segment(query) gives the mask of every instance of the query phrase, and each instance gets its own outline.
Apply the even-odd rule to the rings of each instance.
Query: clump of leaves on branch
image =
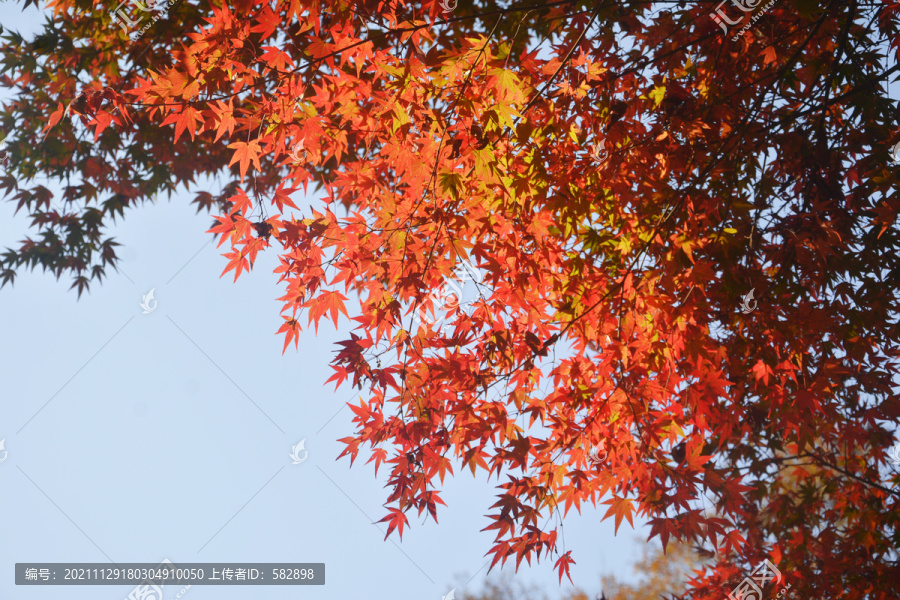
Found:
[[[768,556],[802,597],[888,598],[898,577],[898,476],[885,459],[900,412],[897,396],[898,170],[889,160],[900,115],[886,92],[897,71],[897,3],[779,1],[733,41],[710,16],[715,3],[564,0],[544,3],[464,2],[450,15],[436,2],[292,0],[181,1],[133,43],[100,2],[52,0],[53,17],[33,41],[7,32],[3,46],[3,85],[15,93],[1,114],[12,162],[1,183],[11,201],[32,215],[36,236],[3,254],[0,280],[11,283],[20,268],[38,266],[73,277],[79,293],[117,261],[109,221],[183,185],[194,192],[198,210],[213,210],[229,273],[236,278],[266,251],[280,255],[285,349],[305,324],[352,313],[356,329],[337,354],[332,382],[350,382],[362,391],[344,453],[390,469],[386,523],[401,535],[411,514],[437,515],[443,478],[461,467],[498,476],[499,497],[489,514],[493,562],[552,557],[562,579],[575,559],[557,537],[557,520],[571,509],[602,502],[617,526],[639,514],[665,545],[674,538],[719,554],[692,584],[692,598],[718,600]],[[465,258],[483,273],[472,310],[434,303],[432,293]],[[319,194],[302,210],[292,199],[311,184]],[[412,318],[422,308],[447,318],[443,326]],[[38,175],[62,185],[61,199],[37,183]],[[752,289],[758,307],[741,312],[741,301]],[[589,460],[594,447],[604,448],[604,461]]]

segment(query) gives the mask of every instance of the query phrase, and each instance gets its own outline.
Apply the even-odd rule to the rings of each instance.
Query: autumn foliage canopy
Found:
[[[493,563],[550,558],[563,578],[576,558],[557,537],[559,519],[571,510],[595,510],[619,524],[641,516],[664,545],[678,539],[716,557],[692,579],[689,598],[720,600],[764,558],[776,564],[798,598],[890,598],[900,577],[900,477],[888,454],[900,413],[897,394],[900,172],[889,151],[900,139],[900,112],[887,89],[898,73],[898,4],[797,0],[733,3],[582,0],[443,3],[396,0],[184,0],[146,11],[126,2],[133,28],[112,16],[116,0],[50,0],[46,29],[32,39],[4,32],[2,85],[13,95],[1,112],[10,160],[0,181],[9,201],[32,217],[32,235],[0,256],[0,283],[35,265],[72,280],[79,293],[117,264],[108,226],[164,193],[190,189],[198,210],[212,212],[227,274],[240,277],[264,251],[277,253],[283,324],[278,332],[287,350],[303,328],[347,316],[355,327],[334,358],[332,382],[359,388],[343,455],[390,471],[384,521],[400,535],[417,515],[439,516],[444,478],[468,469],[496,476],[498,502],[488,509]],[[465,261],[479,271],[470,303],[439,301],[436,294]],[[737,26],[712,18],[718,5]]]

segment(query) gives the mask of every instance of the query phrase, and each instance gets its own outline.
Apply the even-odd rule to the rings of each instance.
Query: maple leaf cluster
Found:
[[[766,557],[776,564],[799,597],[889,598],[898,575],[898,477],[885,460],[900,414],[896,383],[898,352],[898,171],[887,154],[900,137],[898,111],[886,88],[898,70],[898,4],[778,2],[732,42],[710,17],[708,4],[568,0],[504,5],[480,0],[446,15],[437,2],[297,0],[182,3],[133,44],[105,12],[74,10],[74,0],[51,0],[55,24],[30,42],[12,33],[5,38],[2,84],[16,93],[3,110],[15,170],[0,178],[10,200],[29,212],[39,235],[0,256],[0,283],[11,283],[21,266],[72,274],[79,292],[116,262],[115,242],[103,233],[111,218],[182,185],[196,192],[197,209],[215,211],[214,232],[235,279],[252,267],[259,253],[277,247],[285,351],[304,326],[346,318],[356,327],[335,356],[331,381],[361,390],[343,455],[389,469],[385,523],[401,536],[412,514],[437,517],[443,479],[461,468],[497,476],[498,497],[488,517],[492,564],[551,557],[562,580],[575,560],[557,538],[557,524],[570,510],[602,504],[617,528],[637,516],[650,523],[651,538],[692,544],[718,557],[692,579],[691,598],[719,600]],[[434,305],[433,294],[465,259],[480,269],[476,299],[469,307]],[[31,182],[36,173],[63,183],[64,211],[51,209],[51,192]],[[445,312],[442,327],[413,319],[419,309]],[[291,194],[316,191],[312,208],[299,209]],[[203,189],[212,174],[229,180],[220,190]],[[742,313],[741,298],[753,289],[758,305]]]

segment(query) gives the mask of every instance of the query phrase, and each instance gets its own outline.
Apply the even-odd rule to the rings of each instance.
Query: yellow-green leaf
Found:
[[[656,86],[648,95],[654,102],[654,108],[658,107],[662,101],[665,95],[665,86]]]

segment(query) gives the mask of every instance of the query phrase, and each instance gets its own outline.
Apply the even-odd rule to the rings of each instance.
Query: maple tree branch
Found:
[[[823,99],[826,103],[831,91],[831,85],[837,73],[837,64],[845,53],[851,27],[854,23],[857,12],[857,0],[851,0],[850,12],[846,19],[843,30],[841,34],[841,39],[827,78],[823,87],[824,97]],[[815,84],[812,84],[809,88],[813,88]]]
[[[809,453],[809,456],[813,457],[819,464],[826,466],[847,476],[859,482],[884,492],[889,495],[893,494],[894,495],[900,496],[900,491],[890,489],[870,480],[858,476],[832,463],[815,453]]]
[[[809,519],[848,533],[842,552],[871,524],[876,544],[884,542],[878,509],[853,502],[882,494],[808,458],[764,460],[785,447],[774,426],[744,426],[753,409],[740,402],[753,384],[747,362],[776,363],[775,385],[757,384],[759,403],[771,402],[770,421],[784,427],[785,437],[834,434],[829,405],[814,418],[785,401],[789,377],[815,401],[836,388],[846,359],[872,368],[870,387],[885,385],[890,376],[866,346],[897,337],[879,317],[897,303],[876,299],[865,319],[813,316],[785,278],[819,278],[818,245],[806,263],[790,264],[782,277],[762,268],[787,265],[774,250],[741,247],[742,241],[718,236],[722,211],[740,227],[792,218],[811,219],[819,214],[796,211],[779,197],[794,182],[793,199],[802,199],[822,161],[813,152],[844,139],[826,155],[854,182],[886,196],[894,178],[881,156],[858,159],[859,149],[890,135],[886,100],[835,94],[853,86],[874,90],[872,49],[856,50],[874,38],[839,10],[825,20],[781,6],[769,24],[729,45],[698,4],[659,18],[659,5],[625,1],[592,17],[577,3],[501,21],[467,74],[465,70],[486,32],[478,21],[437,33],[404,33],[402,41],[387,38],[340,4],[312,5],[296,26],[267,15],[249,24],[256,11],[219,15],[181,53],[171,39],[174,66],[155,48],[147,57],[162,79],[140,84],[139,100],[172,100],[190,84],[192,101],[230,88],[218,67],[247,73],[235,109],[203,111],[200,146],[210,159],[169,151],[158,132],[139,122],[134,142],[178,161],[176,172],[209,173],[230,157],[207,133],[238,118],[236,139],[263,145],[262,167],[254,174],[255,212],[271,212],[260,203],[279,173],[284,140],[302,129],[320,137],[322,154],[334,156],[314,174],[290,167],[288,179],[306,184],[322,177],[329,212],[340,201],[351,216],[317,218],[278,231],[287,289],[284,312],[321,313],[329,299],[315,297],[334,270],[362,302],[360,324],[333,363],[339,386],[348,376],[368,395],[343,455],[355,458],[362,445],[372,444],[375,468],[388,457],[391,513],[432,507],[431,496],[452,454],[465,467],[509,476],[494,555],[530,557],[535,547],[559,554],[556,535],[566,508],[595,500],[598,492],[646,499],[641,512],[662,517],[661,538],[715,539],[722,523],[705,517],[707,499],[735,526],[723,546],[736,548],[742,533],[750,546],[775,529],[751,516],[755,509],[773,507],[775,525],[791,522],[790,505],[767,502],[806,491],[806,481],[790,487],[800,468],[814,474],[808,508],[830,505],[835,495],[815,491],[822,481],[849,493],[849,502]],[[403,330],[405,304],[420,308],[432,287],[467,251],[491,273],[478,315],[457,314],[454,333]],[[749,271],[767,275],[778,292],[756,317],[760,327],[745,335],[745,319],[727,319],[733,284]],[[861,245],[853,237],[873,207],[888,221],[895,207],[856,195],[845,199],[849,232],[827,223],[822,229],[843,235],[832,251],[848,253]],[[681,437],[697,442],[702,427],[723,450],[702,472],[677,449],[662,448]],[[617,137],[616,165],[594,168],[577,127]],[[487,153],[461,128],[474,113],[503,137]],[[621,441],[616,458],[592,469],[584,467],[588,442]],[[803,564],[806,538],[794,531],[779,547],[792,567]],[[318,89],[307,118],[284,106],[306,83]],[[266,244],[231,230],[231,245],[240,262]],[[464,179],[456,199],[442,190],[441,173],[454,163]],[[374,21],[395,24],[407,17],[411,5],[381,5]],[[254,51],[249,67],[232,46],[249,34],[251,47],[274,46],[269,59]],[[874,474],[880,466],[846,461],[825,451],[826,457],[852,473]],[[846,439],[867,435],[866,414],[853,409]],[[453,131],[476,144],[448,158],[445,144]],[[281,34],[262,43],[257,31],[284,26],[295,45],[285,49]],[[789,484],[743,492],[751,477]],[[866,266],[875,278],[895,265],[886,257]],[[897,249],[893,230],[867,252]],[[777,230],[791,242],[820,243],[799,231]],[[107,181],[123,187],[130,156]],[[611,100],[624,105],[629,116],[615,126]],[[846,272],[871,256],[865,253],[837,264]],[[527,135],[505,127],[516,109]],[[337,47],[363,36],[377,40],[352,50]],[[397,351],[387,369],[373,368],[379,356]],[[65,90],[79,83],[51,66]],[[391,119],[392,109],[413,117],[411,127]],[[884,17],[877,30],[896,34],[896,22]],[[806,366],[819,358],[816,380],[807,382]],[[503,37],[503,59],[492,51],[498,30]],[[108,59],[85,71],[102,79]],[[266,130],[260,120],[274,114],[282,124]],[[842,292],[865,306],[866,290]],[[70,169],[88,171],[80,149]],[[297,75],[283,75],[293,60],[305,65]],[[545,25],[534,19],[553,20],[550,38],[541,39]],[[558,523],[546,547],[542,528]],[[832,400],[849,406],[855,400],[840,392]],[[750,193],[756,198],[754,215],[742,201]],[[632,511],[615,506],[616,525]],[[883,569],[887,561],[877,556],[868,567]],[[529,42],[511,56],[523,32]],[[233,38],[210,33],[224,29],[239,33]],[[828,561],[824,542],[814,558]],[[613,404],[619,420],[605,424]],[[315,62],[320,52],[341,58]],[[423,7],[431,24],[437,8]],[[694,256],[680,244],[696,242]],[[404,245],[389,236],[406,232]],[[666,510],[686,508],[672,520]]]
[[[449,109],[451,116],[460,100],[460,99],[468,86],[476,66],[483,55],[502,19],[498,19],[473,62],[461,87],[453,103]],[[441,146],[448,129],[450,125],[445,125],[438,143],[435,161],[429,183],[423,195],[422,201],[432,188],[437,172],[440,156]],[[421,203],[421,201],[414,207],[413,213]]]
[[[453,106],[455,107],[471,76],[479,59],[483,54],[492,38],[495,31],[500,22],[499,18],[493,29],[476,57]],[[409,214],[413,215],[424,200],[434,180],[436,174],[439,160],[440,150],[440,146],[448,128],[445,126],[437,149],[435,162],[432,172],[431,180],[426,188],[422,197],[412,209]],[[444,221],[442,218],[438,224],[438,228],[422,273],[427,272],[430,263],[440,236],[440,231],[444,225]],[[398,405],[398,410],[402,416],[403,399],[406,393],[406,378],[404,377]],[[419,304],[418,298],[415,298],[410,314],[410,325],[408,330],[411,330],[413,321]],[[404,364],[406,361],[411,344],[407,342],[404,346]],[[409,236],[406,236],[404,243],[404,256],[406,256],[409,242]],[[388,243],[396,230],[395,230],[388,236],[388,240],[384,243]],[[427,365],[423,357],[420,353],[418,357],[423,363]],[[410,226],[405,230],[409,231]]]
[[[692,186],[683,186],[679,200],[674,203],[668,215],[657,224],[647,241],[643,243],[636,256],[618,282],[603,297],[577,317],[573,318],[559,333],[548,339],[544,347],[556,341],[557,335],[561,338],[572,325],[606,300],[608,296],[624,283],[625,278],[631,271],[636,262],[659,232],[662,225],[671,218],[677,208],[683,204],[685,190],[692,189]],[[765,95],[760,95],[757,100],[756,105],[742,120],[740,124],[734,128],[729,136],[714,153],[719,157],[710,163],[695,177],[693,181],[701,181],[725,156],[724,150],[729,143],[738,139],[738,134],[743,132],[753,115],[758,109]],[[774,81],[769,84],[770,89],[783,77],[789,66],[798,59],[800,54],[818,29],[824,23],[826,10],[816,24],[814,29],[794,54],[779,71]],[[761,81],[769,76],[764,76],[756,81]],[[835,1],[831,0],[829,7]]]
[[[475,20],[488,16],[512,14],[518,12],[535,10],[569,4],[576,4],[579,0],[559,0],[554,2],[515,6],[471,15],[466,15],[408,27],[398,27],[387,30],[349,44],[315,59],[310,60],[289,71],[282,71],[273,67],[268,67],[274,72],[278,74],[279,78],[296,74],[304,68],[320,64],[325,61],[351,49],[391,35],[415,32],[420,30],[429,28],[436,24],[447,24],[464,21]],[[246,86],[241,90],[227,94],[189,101],[146,105],[136,102],[129,104],[145,106],[158,106],[206,103],[217,100],[223,100],[235,97],[241,93],[261,86],[263,82]]]
[[[815,104],[804,110],[791,113],[783,116],[794,118],[805,116],[815,111],[823,110],[842,101],[846,100],[862,91],[866,87],[871,88],[871,78],[865,77],[864,82],[857,85],[838,96],[833,97],[831,100],[819,104]],[[900,62],[889,69],[885,70],[881,75],[874,78],[874,81],[881,81],[887,79],[893,74],[900,71]],[[854,61],[856,55],[851,55]]]
[[[683,207],[686,190],[693,189],[689,186],[683,187],[678,200],[673,205],[667,216],[658,223],[654,230],[638,251],[628,267],[615,284],[596,302],[579,315],[571,319],[562,330],[556,333],[545,341],[541,349],[533,351],[531,358],[532,360],[542,352],[546,352],[549,347],[563,337],[568,330],[579,320],[584,317],[607,300],[609,296],[617,291],[624,283],[637,261],[658,233],[663,224],[673,215],[679,206]],[[758,109],[764,97],[764,93],[757,97],[756,106],[745,116],[737,127],[733,128],[728,138],[722,142],[716,152],[717,158],[707,164],[694,180],[698,181],[703,179],[726,155],[724,149],[742,133],[749,123],[751,117]],[[770,89],[782,79],[790,66],[796,61],[809,42],[824,22],[828,11],[826,9],[804,41],[785,64],[781,67],[777,73],[759,79],[760,82],[767,77],[775,77],[768,87]],[[527,361],[515,367],[503,377],[508,378],[526,365]],[[829,8],[835,1],[831,0]]]
[[[542,87],[532,99],[528,101],[514,123],[514,126],[518,124],[530,108],[544,93],[561,70],[569,61],[579,45],[599,14],[600,10],[605,6],[607,0],[598,3],[589,22],[580,33],[575,41],[571,46],[554,72],[547,80]]]

